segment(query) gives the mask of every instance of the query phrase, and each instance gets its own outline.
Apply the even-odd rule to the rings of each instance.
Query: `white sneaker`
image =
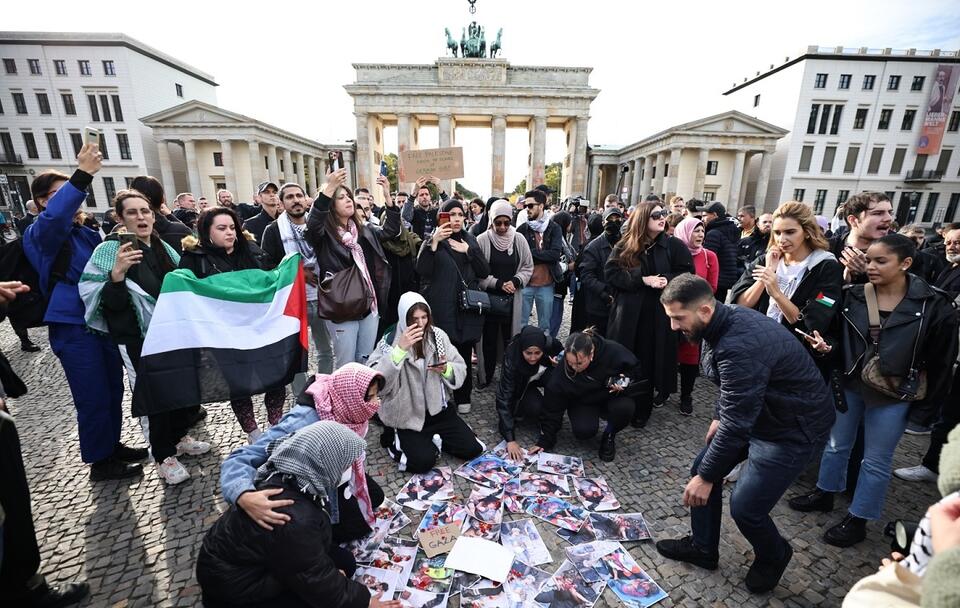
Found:
[[[262,434],[262,431],[258,428],[248,433],[248,444],[254,444],[259,438]]]
[[[207,442],[197,440],[186,434],[176,446],[178,456],[184,454],[194,456],[201,455],[209,452],[211,448],[211,444]]]
[[[471,404],[469,403],[461,403],[463,404],[458,404],[457,409],[458,407],[458,412],[461,414],[465,414],[470,412],[471,410]]]
[[[896,469],[893,473],[898,478],[908,481],[914,482],[931,481],[935,482],[938,478],[938,474],[928,468],[924,465],[920,464],[912,467]]]
[[[175,485],[185,481],[191,477],[186,468],[179,462],[174,455],[165,459],[158,467],[158,472],[167,484],[171,485]]]

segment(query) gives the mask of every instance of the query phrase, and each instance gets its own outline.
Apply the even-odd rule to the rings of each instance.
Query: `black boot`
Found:
[[[693,412],[692,398],[690,395],[684,396],[681,395],[680,400],[679,408],[679,412],[683,415],[687,416],[691,416]]]
[[[784,572],[792,557],[793,553],[792,547],[785,541],[786,545],[783,559],[773,562],[761,562],[755,559],[748,572],[745,578],[745,583],[749,591],[753,593],[764,593],[773,590],[778,584]]]
[[[664,540],[656,542],[656,548],[660,554],[670,559],[687,562],[709,570],[716,570],[718,566],[719,557],[717,552],[712,553],[695,545],[692,536],[687,536],[679,539]]]
[[[601,438],[599,450],[599,458],[605,462],[612,462],[615,458],[616,451],[615,440],[615,435],[608,432],[604,432]]]
[[[40,352],[41,348],[29,340],[21,342],[21,350],[24,352]]]
[[[803,512],[810,512],[817,511],[828,512],[833,509],[833,493],[824,491],[816,487],[813,491],[807,494],[791,498],[788,503],[791,509]]]
[[[129,463],[138,463],[148,458],[148,450],[145,448],[132,448],[118,442],[113,455],[114,458],[122,462]]]
[[[51,585],[44,583],[36,589],[31,591],[26,605],[32,608],[63,608],[75,604],[88,595],[90,586],[85,582],[69,582],[56,585]]]
[[[141,464],[133,464],[124,462],[112,456],[95,463],[90,468],[90,481],[116,480],[140,476],[143,473]]]
[[[865,528],[867,520],[852,515],[848,513],[840,523],[830,528],[825,532],[824,537],[825,542],[834,546],[841,547],[849,547],[862,541],[866,538],[866,532]]]

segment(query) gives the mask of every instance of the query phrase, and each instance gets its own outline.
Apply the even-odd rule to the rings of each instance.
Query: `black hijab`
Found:
[[[542,359],[547,356],[547,348],[548,340],[546,334],[536,326],[528,326],[522,327],[517,339],[519,345],[520,355],[519,367],[525,375],[532,375],[537,372],[540,362],[533,365],[529,364],[523,356],[523,351],[534,346],[540,348],[543,353]]]

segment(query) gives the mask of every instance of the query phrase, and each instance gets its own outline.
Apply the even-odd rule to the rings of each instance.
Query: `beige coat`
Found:
[[[519,265],[514,275],[522,282],[521,287],[525,287],[529,281],[533,271],[533,259],[526,239],[518,234],[514,240],[514,246],[519,256]],[[511,335],[516,335],[526,323],[521,319],[522,305],[522,297],[518,289],[513,301],[513,309]],[[477,238],[478,245],[489,263],[492,244],[490,239],[489,230],[480,234]],[[493,290],[496,285],[497,279],[492,276],[488,276],[480,280],[480,288],[484,290]],[[481,353],[482,347],[477,345],[476,351]]]

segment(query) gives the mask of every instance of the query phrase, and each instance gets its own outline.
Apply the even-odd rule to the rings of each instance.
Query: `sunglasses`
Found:
[[[670,214],[666,211],[662,210],[660,211],[651,212],[650,219],[659,220],[667,217]]]
[[[511,222],[508,220],[501,220],[499,221],[494,221],[494,226],[499,227],[510,226]]]
[[[525,205],[524,205],[526,209],[531,209],[539,205],[539,203],[529,203]]]

